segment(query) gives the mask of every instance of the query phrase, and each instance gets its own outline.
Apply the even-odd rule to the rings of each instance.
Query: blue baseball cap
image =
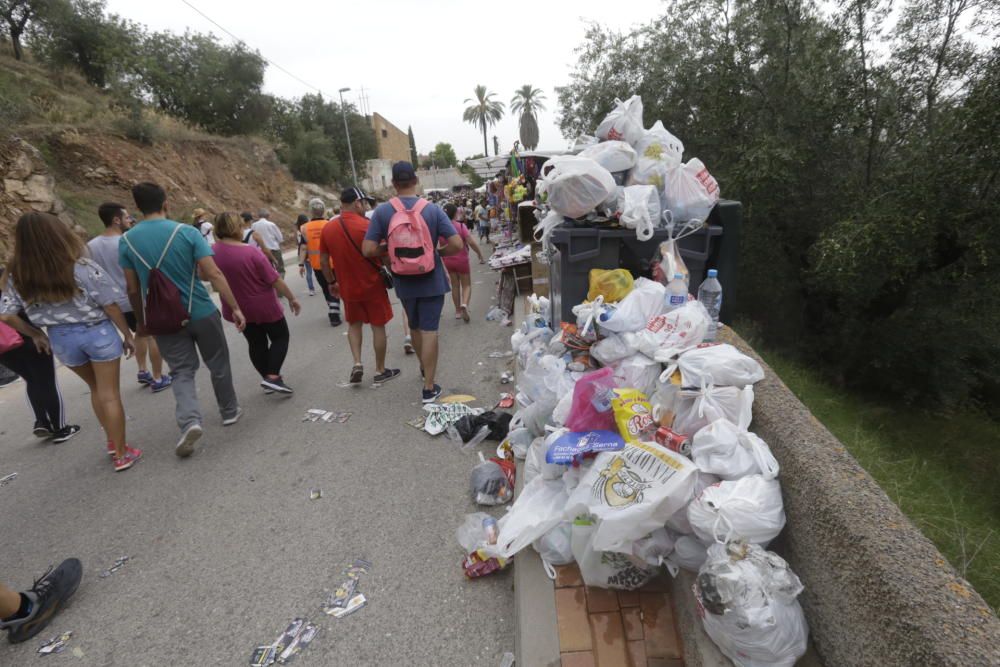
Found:
[[[403,160],[392,165],[392,180],[395,182],[406,182],[416,179],[416,174],[413,165],[409,162]]]

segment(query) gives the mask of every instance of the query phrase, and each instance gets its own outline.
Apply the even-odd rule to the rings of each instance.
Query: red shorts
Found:
[[[393,317],[393,310],[386,291],[380,290],[364,301],[343,301],[344,318],[349,323],[359,322],[376,326],[385,326]]]

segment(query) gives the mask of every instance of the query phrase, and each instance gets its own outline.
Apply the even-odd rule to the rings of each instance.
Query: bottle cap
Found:
[[[719,272],[715,269],[709,269],[708,272],[708,277],[711,278],[716,278]]]
[[[679,279],[683,280],[683,274],[678,272],[674,274],[673,278],[675,279]]]

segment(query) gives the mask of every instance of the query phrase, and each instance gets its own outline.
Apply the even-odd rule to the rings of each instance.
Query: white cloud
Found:
[[[355,103],[363,85],[371,108],[404,130],[412,125],[419,152],[426,153],[439,141],[451,142],[460,158],[483,151],[481,131],[461,121],[464,100],[472,96],[474,85],[485,84],[507,106],[515,89],[528,82],[546,93],[548,110],[539,115],[540,148],[559,149],[567,145],[557,128],[555,86],[566,84],[575,59],[574,49],[582,43],[587,20],[611,30],[625,29],[658,16],[663,10],[662,0],[630,0],[616,3],[594,0],[523,3],[470,3],[450,0],[319,3],[306,0],[284,0],[278,3],[251,3],[235,0],[190,0],[192,4],[272,61],[336,99],[338,87],[352,87],[344,97]],[[155,3],[132,0],[107,0],[108,10],[157,30],[211,32],[227,42],[231,39],[180,0],[164,0]],[[268,67],[264,89],[273,94],[294,98],[312,90],[274,67]],[[502,150],[510,147],[518,135],[516,119],[509,114],[488,133],[491,153],[493,133],[499,137]]]

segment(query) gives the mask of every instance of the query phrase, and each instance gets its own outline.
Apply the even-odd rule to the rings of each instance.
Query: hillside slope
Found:
[[[130,185],[145,179],[160,183],[167,191],[171,218],[189,222],[192,209],[200,207],[215,212],[269,209],[272,219],[290,233],[297,213],[302,212],[309,197],[319,195],[332,205],[334,195],[312,184],[297,183],[279,161],[272,146],[260,139],[216,137],[181,126],[176,121],[145,112],[142,122],[152,130],[152,146],[128,138],[131,119],[113,105],[111,97],[98,92],[74,75],[54,75],[43,68],[0,57],[0,258],[8,253],[11,228],[22,211],[33,210],[51,211],[89,237],[103,229],[95,211],[100,203],[113,200],[131,208]]]

